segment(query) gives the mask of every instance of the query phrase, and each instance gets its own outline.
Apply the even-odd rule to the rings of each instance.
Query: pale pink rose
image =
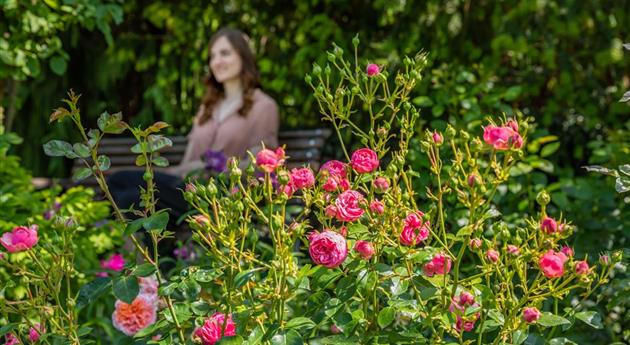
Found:
[[[115,271],[122,271],[124,268],[125,262],[124,258],[122,254],[116,253],[112,255],[106,260],[101,260],[101,268],[110,270]]]
[[[348,250],[346,240],[342,235],[332,231],[326,230],[320,233],[312,233],[309,237],[309,253],[314,263],[330,268],[334,268],[342,264],[347,256]]]
[[[325,215],[330,218],[335,217],[337,213],[337,209],[336,206],[332,205],[328,205],[325,209]]]
[[[539,310],[537,308],[533,307],[524,307],[523,310],[522,314],[523,316],[523,320],[527,323],[534,323],[540,318],[541,314]]]
[[[291,181],[297,189],[309,188],[315,185],[315,178],[310,168],[306,167],[305,168],[295,169],[291,169]]]
[[[354,250],[359,253],[362,258],[366,260],[369,260],[374,254],[375,253],[373,245],[369,242],[361,240],[360,240],[355,243]]]
[[[45,329],[38,323],[34,323],[34,327],[30,327],[29,332],[29,341],[32,343],[39,341],[41,334],[45,333]]]
[[[10,253],[21,252],[30,249],[37,244],[38,240],[38,225],[33,224],[29,227],[23,226],[19,226],[14,228],[9,232],[5,232],[0,238],[0,242],[6,249]]]
[[[194,222],[201,226],[209,225],[211,223],[209,218],[206,216],[202,214],[198,214],[191,217],[193,218]]]
[[[333,334],[338,334],[342,333],[342,331],[339,327],[334,324],[333,323],[330,327],[330,332]]]
[[[284,185],[278,185],[277,189],[277,193],[280,194],[285,194],[288,198],[292,197],[297,188],[294,186],[293,181],[290,181],[288,184]]]
[[[440,145],[443,143],[443,137],[439,132],[435,131],[434,131],[432,135],[432,138],[435,144]]]
[[[558,231],[558,225],[556,221],[553,218],[549,217],[544,217],[541,221],[540,226],[541,230],[549,235]]]
[[[342,235],[344,238],[347,237],[347,227],[345,226],[341,226],[339,229],[338,233]]]
[[[520,250],[517,246],[513,245],[508,245],[507,248],[507,252],[512,255],[517,256],[520,254]]]
[[[385,177],[379,176],[374,179],[373,184],[376,191],[382,193],[386,191],[389,187],[389,180]]]
[[[379,165],[379,161],[376,152],[368,148],[362,148],[353,152],[351,158],[351,165],[354,170],[358,173],[368,173],[373,171],[377,169]]]
[[[449,258],[444,255],[440,253],[435,255],[430,262],[426,263],[423,267],[423,271],[425,275],[431,277],[436,274],[440,275],[449,274],[451,267],[451,262],[450,258]]]
[[[256,156],[256,165],[262,170],[268,173],[270,173],[274,171],[280,166],[284,163],[285,157],[284,148],[280,147],[273,151],[269,149],[264,149],[258,152]]]
[[[217,342],[224,336],[236,336],[236,326],[231,317],[231,314],[225,321],[225,314],[217,312],[209,318],[205,320],[204,325],[196,329],[193,333],[193,338],[199,340],[204,345],[213,345]],[[222,329],[225,322],[225,330]]]
[[[156,278],[152,277],[138,277],[139,289],[139,293],[147,296],[156,302],[158,299],[158,295],[159,283]]]
[[[320,169],[320,173],[326,173],[331,176],[335,176],[345,178],[347,177],[347,164],[337,160],[330,160],[323,164]]]
[[[576,274],[580,275],[584,275],[588,274],[589,270],[589,266],[587,262],[585,261],[578,261],[575,266]]]
[[[185,188],[185,192],[190,192],[195,193],[197,190],[196,186],[194,184],[190,183],[186,183]]]
[[[548,250],[539,260],[539,265],[544,275],[548,278],[556,278],[561,277],[564,273],[564,263],[568,260],[565,254],[561,252],[556,253],[552,250]]]
[[[610,262],[609,257],[608,255],[601,255],[599,258],[600,265],[601,264],[605,266],[609,265]]]
[[[522,147],[523,143],[522,137],[512,128],[508,126],[501,127],[490,125],[486,127],[485,126],[484,131],[483,138],[486,143],[492,146],[497,150],[507,150],[513,147],[518,149]]]
[[[574,256],[574,252],[573,249],[567,246],[563,246],[560,251],[568,257],[572,257]]]
[[[423,223],[422,218],[425,215],[420,211],[415,211],[417,212],[408,214],[404,222],[403,229],[399,237],[401,244],[409,246],[413,246],[418,244],[424,241],[429,237],[430,231],[430,221],[424,222]]]
[[[377,200],[373,200],[370,204],[370,209],[373,213],[378,214],[383,214],[384,212],[384,205],[381,201]]]
[[[469,241],[469,246],[471,250],[476,250],[480,248],[482,244],[482,241],[478,238],[474,238]]]
[[[349,190],[340,194],[335,201],[335,205],[337,208],[337,214],[336,216],[338,220],[346,222],[350,222],[355,221],[363,215],[364,211],[359,204],[364,200],[363,194],[353,190]]]
[[[496,263],[499,259],[499,254],[496,250],[492,249],[489,249],[486,253],[486,258],[490,261],[494,263]]]
[[[371,63],[367,65],[366,72],[368,76],[372,77],[380,73],[380,69],[378,65]]]
[[[112,317],[113,326],[128,336],[133,336],[139,331],[153,324],[156,320],[156,312],[157,308],[153,300],[152,300],[147,296],[142,294],[137,296],[131,304],[128,304],[118,299],[115,304],[115,310]]]

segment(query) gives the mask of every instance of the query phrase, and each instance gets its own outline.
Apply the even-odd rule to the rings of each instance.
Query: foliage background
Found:
[[[512,172],[519,177],[498,196],[505,218],[517,211],[534,210],[527,201],[545,186],[551,193],[556,213],[565,212],[578,228],[575,239],[576,252],[596,256],[601,249],[626,248],[630,234],[630,196],[614,194],[613,179],[586,173],[582,166],[594,163],[611,167],[630,162],[630,107],[617,101],[629,87],[630,52],[623,50],[622,43],[630,41],[630,1],[527,0],[519,1],[468,1],[460,0],[394,1],[322,0],[300,1],[256,0],[184,2],[137,0],[49,0],[36,2],[0,1],[0,101],[5,109],[5,125],[25,139],[23,144],[12,150],[35,175],[67,176],[69,162],[45,158],[40,145],[52,138],[68,138],[64,126],[48,127],[47,117],[71,87],[83,95],[80,104],[86,117],[94,120],[103,110],[121,111],[130,123],[147,125],[159,119],[172,124],[172,134],[186,133],[203,90],[200,80],[207,71],[206,43],[212,33],[222,26],[234,26],[247,31],[257,52],[264,89],[280,103],[283,127],[321,127],[315,102],[303,78],[313,62],[326,63],[324,51],[335,41],[348,52],[352,36],[359,33],[363,55],[384,57],[374,62],[388,66],[399,65],[404,55],[412,55],[421,49],[430,52],[428,72],[414,93],[414,103],[423,107],[423,124],[440,129],[450,123],[457,127],[477,128],[485,115],[518,114],[535,117],[537,125],[527,147],[533,157]],[[611,341],[630,328],[627,309],[630,292],[628,276],[621,272],[599,298],[600,311],[605,314],[609,330],[588,334],[592,341]],[[428,165],[418,156],[413,162],[420,167]],[[329,154],[334,156],[333,142]]]

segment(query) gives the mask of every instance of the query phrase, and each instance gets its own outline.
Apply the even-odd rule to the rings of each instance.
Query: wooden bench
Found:
[[[289,158],[286,164],[288,168],[309,166],[316,172],[320,167],[322,156],[322,150],[327,139],[331,133],[330,129],[321,128],[317,129],[291,130],[279,132],[279,145],[284,145],[286,154]],[[136,154],[131,152],[130,148],[136,143],[134,138],[113,137],[102,139],[99,149],[99,154],[107,155],[111,161],[111,168],[105,172],[107,175],[120,170],[137,169],[135,165]],[[187,138],[183,136],[170,137],[174,145],[160,151],[162,156],[168,159],[170,165],[178,165],[183,157],[187,143]],[[33,182],[37,188],[43,188],[51,185],[51,179],[34,178]],[[96,180],[92,177],[80,182],[83,186],[97,187]],[[83,163],[79,160],[75,160],[72,171],[83,167]],[[73,184],[61,181],[62,185],[69,186]]]

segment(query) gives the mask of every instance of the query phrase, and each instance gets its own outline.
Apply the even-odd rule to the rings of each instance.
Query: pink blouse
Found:
[[[264,143],[266,148],[274,148],[278,146],[278,137],[279,119],[277,103],[260,89],[256,89],[253,94],[253,103],[249,112],[244,117],[238,114],[239,108],[222,121],[218,121],[217,106],[213,108],[213,117],[204,124],[199,125],[199,119],[203,111],[203,104],[195,117],[192,129],[188,136],[188,142],[190,153],[182,163],[197,160],[208,150],[222,151],[226,156],[244,158],[248,150]]]

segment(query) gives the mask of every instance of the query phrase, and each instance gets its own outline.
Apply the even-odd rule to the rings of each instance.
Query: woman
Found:
[[[184,188],[184,177],[191,171],[204,168],[205,164],[200,157],[207,151],[218,151],[229,157],[237,157],[247,162],[247,151],[251,151],[255,154],[263,146],[273,148],[278,146],[277,136],[279,124],[278,108],[274,100],[259,89],[259,75],[256,67],[255,58],[242,31],[225,28],[217,32],[209,42],[209,62],[210,74],[205,81],[207,89],[193,123],[192,129],[188,136],[188,144],[183,158],[180,164],[166,169],[165,173],[155,172],[154,179],[159,198],[157,208],[170,208],[172,215],[178,216],[188,210],[180,189]],[[146,186],[140,171],[122,171],[112,175],[108,181],[112,195],[119,207],[126,209],[139,202],[139,186]]]

